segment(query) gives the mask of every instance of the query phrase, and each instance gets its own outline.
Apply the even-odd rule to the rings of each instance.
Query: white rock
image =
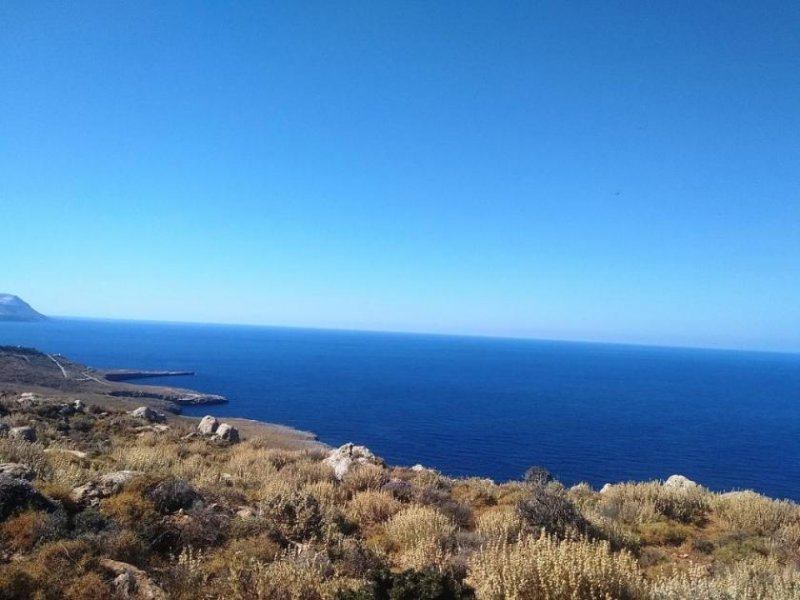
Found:
[[[213,416],[208,415],[203,417],[198,425],[198,430],[201,434],[206,435],[210,435],[214,434],[219,426],[219,421]]]
[[[221,440],[232,443],[239,443],[240,439],[238,430],[227,423],[222,423],[217,428],[214,437]]]
[[[607,483],[603,485],[603,486],[599,491],[600,494],[604,494],[611,490],[613,484]]]
[[[369,449],[364,446],[359,446],[352,443],[348,443],[338,448],[330,451],[330,452],[323,462],[333,468],[336,479],[342,479],[354,464],[372,464],[384,466],[383,461],[372,453]]]
[[[699,487],[697,483],[681,475],[676,474],[672,475],[664,482],[663,487],[670,488],[681,489],[692,488]]]
[[[149,422],[161,422],[166,420],[165,415],[161,414],[149,407],[142,406],[134,410],[129,413],[132,417],[141,419],[145,420]]]

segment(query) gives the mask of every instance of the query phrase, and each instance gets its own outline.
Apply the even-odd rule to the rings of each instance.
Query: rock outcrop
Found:
[[[203,417],[198,425],[198,433],[211,438],[233,444],[241,442],[238,429],[227,423],[220,423],[220,421],[211,415],[207,415]]]
[[[141,419],[153,423],[160,423],[166,421],[166,416],[147,406],[142,406],[128,413],[133,417]]]
[[[0,477],[9,477],[15,479],[33,480],[34,476],[34,472],[26,465],[19,463],[0,463]]]
[[[144,571],[130,564],[123,562],[104,558],[99,561],[100,566],[111,574],[116,576],[112,583],[116,597],[124,599],[139,600],[167,600],[167,595]]]
[[[43,495],[34,488],[31,483],[23,479],[0,475],[0,521],[4,520],[16,512],[27,509],[33,509],[53,511],[56,507],[53,501]]]
[[[679,474],[675,474],[670,476],[662,485],[667,488],[680,489],[694,488],[699,487],[697,483]]]
[[[368,448],[351,443],[347,443],[336,449],[330,451],[330,452],[323,462],[333,468],[336,479],[342,479],[353,466],[359,464],[372,464],[380,466],[386,465],[383,460],[373,454]]]
[[[203,417],[198,425],[198,432],[203,435],[213,435],[216,431],[219,426],[219,421],[215,417],[208,415]]]
[[[120,492],[126,483],[141,473],[135,471],[125,470],[107,474],[95,480],[89,482],[72,490],[70,494],[70,499],[77,504],[84,506],[92,506],[96,505],[103,499],[111,496]]]
[[[14,427],[10,429],[8,434],[10,437],[30,442],[35,442],[37,438],[36,432],[34,428],[29,426],[21,426],[19,427]]]
[[[234,444],[240,442],[239,432],[236,428],[226,423],[221,423],[217,429],[214,435],[215,438]]]

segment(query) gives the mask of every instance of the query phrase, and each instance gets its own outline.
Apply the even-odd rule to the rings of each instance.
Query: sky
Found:
[[[800,4],[791,1],[429,2],[46,2],[6,0],[0,4],[0,292],[15,293],[50,315],[388,330],[756,349],[800,352]]]

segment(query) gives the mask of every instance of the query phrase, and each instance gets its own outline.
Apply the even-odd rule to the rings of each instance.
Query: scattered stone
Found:
[[[233,444],[240,443],[240,438],[238,429],[226,423],[223,423],[219,425],[214,436],[217,439]]]
[[[151,422],[163,422],[167,419],[163,414],[159,413],[151,408],[146,406],[142,406],[129,413],[132,417],[142,419]]]
[[[664,482],[663,487],[677,489],[683,489],[694,488],[699,487],[697,483],[679,474],[674,474],[676,475],[672,475]]]
[[[136,471],[126,470],[110,473],[88,483],[73,489],[70,494],[70,497],[74,502],[83,506],[95,506],[103,499],[111,496],[120,492],[125,484],[132,479],[141,474]]]
[[[211,435],[215,433],[220,424],[218,420],[212,416],[208,415],[203,417],[198,425],[198,430],[200,434],[207,435]]]
[[[14,427],[10,429],[9,434],[10,437],[30,442],[35,442],[37,438],[35,428],[28,426],[23,426],[19,427]]]
[[[43,495],[34,488],[31,483],[25,480],[6,476],[0,476],[0,521],[4,520],[17,511],[27,509],[54,510],[56,507],[53,501]]]
[[[257,512],[253,508],[249,507],[242,507],[234,514],[238,517],[243,520],[251,520],[257,518]]]
[[[415,472],[435,472],[434,470],[426,467],[419,463],[414,465],[409,469]]]
[[[37,404],[36,396],[32,392],[28,392],[20,394],[16,401],[20,406],[27,407],[31,407]]]
[[[351,468],[353,464],[374,464],[380,466],[384,466],[383,460],[375,456],[367,447],[348,443],[338,448],[330,451],[330,452],[323,462],[333,468],[335,477],[341,480]]]
[[[0,477],[4,476],[19,479],[32,480],[34,477],[34,472],[26,465],[19,463],[0,463]]]
[[[103,558],[98,562],[102,568],[116,576],[112,583],[116,597],[128,600],[167,600],[167,595],[160,587],[155,584],[145,571],[124,562]]]
[[[161,424],[157,424],[152,426],[152,430],[158,433],[164,433],[170,430],[171,429],[169,425]]]

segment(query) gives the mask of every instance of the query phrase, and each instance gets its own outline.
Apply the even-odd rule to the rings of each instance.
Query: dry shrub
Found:
[[[477,518],[475,531],[482,537],[484,541],[495,541],[499,540],[509,542],[516,540],[521,532],[523,527],[523,523],[516,511],[513,507],[507,506],[500,506],[486,511]]]
[[[384,468],[373,464],[368,463],[354,465],[345,475],[342,480],[343,485],[348,489],[354,492],[369,490],[380,490],[388,480],[387,472]]]
[[[352,586],[352,582],[332,578],[333,570],[325,555],[311,552],[292,552],[271,563],[265,563],[237,553],[230,562],[227,575],[219,584],[219,596],[233,600],[334,600],[338,593]]]
[[[3,548],[12,552],[30,552],[35,546],[49,522],[49,514],[39,511],[25,511],[0,524],[0,544]]]
[[[100,505],[101,513],[121,526],[135,531],[144,532],[159,519],[159,515],[153,503],[135,491],[131,490],[126,490],[102,501]]]
[[[64,600],[107,600],[113,597],[112,591],[109,585],[96,573],[90,572],[81,576],[64,589]]]
[[[453,485],[451,491],[453,498],[462,503],[467,504],[474,508],[478,508],[492,506],[497,503],[498,489],[496,485],[491,479],[477,478],[468,478],[459,481]]]
[[[403,507],[390,493],[369,490],[356,493],[352,499],[347,505],[346,512],[347,517],[354,522],[362,526],[369,526],[386,521],[393,516]]]
[[[280,473],[281,477],[291,481],[297,487],[301,487],[313,483],[334,481],[333,471],[330,466],[323,463],[306,460],[299,460],[285,467]]]
[[[743,491],[717,495],[712,502],[712,507],[716,515],[730,526],[739,529],[758,535],[770,536],[775,534],[783,528],[800,525],[800,506],[790,501],[770,499],[752,491]]]
[[[443,566],[453,548],[456,527],[446,516],[436,509],[427,506],[411,505],[393,516],[386,525],[385,534],[392,547],[400,552],[399,561],[404,568],[422,569],[431,566]]]
[[[686,573],[680,573],[671,578],[658,581],[652,585],[652,597],[657,600],[800,600],[800,573],[795,569],[783,566],[773,560],[764,558],[736,562],[727,568],[723,568],[712,577],[708,577],[704,569],[700,568]]]
[[[685,523],[700,523],[710,509],[711,494],[701,486],[680,488],[663,486],[660,482],[647,482],[645,483],[626,483],[610,486],[601,496],[597,509],[602,515],[631,524],[638,524],[657,520],[659,516]]]
[[[322,534],[323,517],[317,500],[312,496],[299,493],[275,496],[259,504],[259,511],[265,521],[277,531],[283,539],[292,542],[300,542],[315,538],[319,538]]]
[[[481,548],[470,560],[467,583],[474,587],[478,600],[495,600],[503,597],[512,600],[557,600],[561,599],[582,600],[610,599],[621,600],[647,600],[649,596],[646,582],[633,557],[625,552],[617,554],[611,552],[608,543],[579,540],[560,541],[544,534],[539,537],[526,537],[515,543],[493,541]]]
[[[347,492],[332,481],[320,481],[304,485],[300,490],[302,493],[314,496],[318,501],[323,511],[328,511],[345,504],[347,499]]]

